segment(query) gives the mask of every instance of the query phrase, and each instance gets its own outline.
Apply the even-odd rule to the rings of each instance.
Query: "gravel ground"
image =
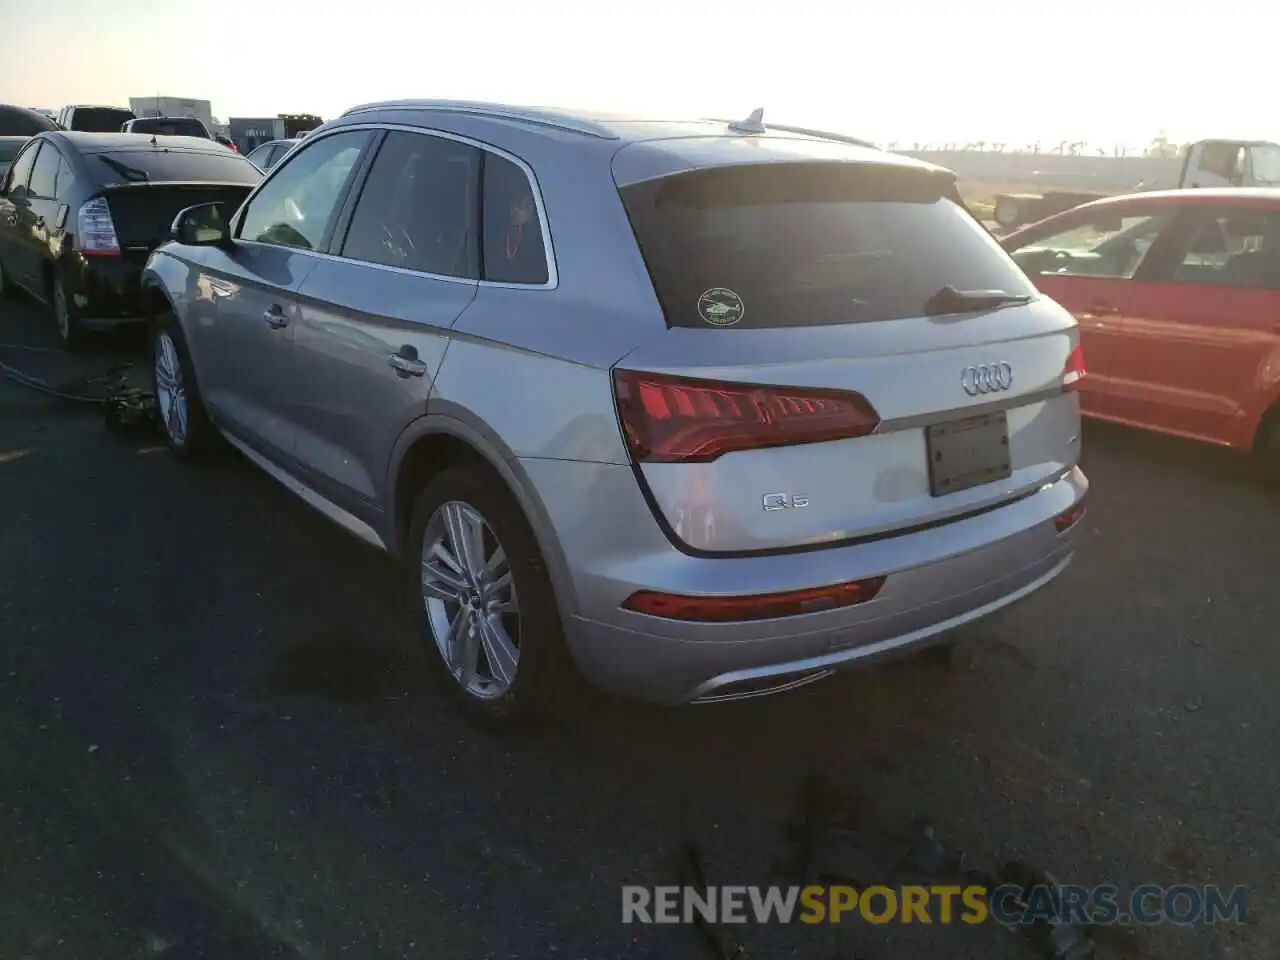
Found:
[[[688,837],[706,849],[712,883],[768,883],[805,778],[816,770],[862,800],[878,835],[926,817],[943,839],[985,861],[1026,855],[1068,882],[1248,884],[1251,923],[1109,935],[1114,957],[1275,957],[1280,937],[1272,908],[1280,851],[1274,824],[1279,773],[1274,571],[1280,568],[1280,500],[1231,455],[1115,429],[1089,428],[1084,465],[1094,485],[1083,549],[1059,582],[987,627],[950,670],[923,661],[882,667],[759,702],[672,712],[588,695],[546,730],[498,740],[466,728],[431,687],[400,608],[390,563],[331,526],[236,457],[200,470],[174,463],[152,438],[124,439],[106,432],[93,409],[58,404],[0,379],[0,854],[0,958],[233,957],[613,958],[706,956],[688,928],[622,926],[620,885],[673,883],[673,848]],[[851,925],[834,928],[747,927],[737,931],[755,958],[1032,957],[1025,944],[995,927]],[[78,360],[0,345],[0,360],[61,378],[102,367],[131,344],[112,343]],[[48,344],[34,310],[13,301],[0,307],[0,344]]]

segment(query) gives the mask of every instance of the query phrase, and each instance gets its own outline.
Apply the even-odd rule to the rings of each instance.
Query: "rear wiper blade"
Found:
[[[997,289],[987,290],[963,290],[947,284],[939,289],[925,304],[925,315],[936,315],[977,312],[994,309],[1005,306],[1029,303],[1034,297],[1024,294],[1015,294]]]
[[[99,155],[99,159],[110,167],[130,182],[144,182],[149,180],[149,174],[144,170],[139,169],[120,162],[105,155]]]

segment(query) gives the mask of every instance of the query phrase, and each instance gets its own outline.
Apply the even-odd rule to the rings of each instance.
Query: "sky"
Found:
[[[6,37],[0,61],[0,102],[54,109],[68,103],[127,104],[129,97],[161,95],[210,100],[217,118],[316,112],[327,119],[360,102],[420,97],[579,107],[663,116],[744,116],[762,106],[766,121],[829,129],[888,143],[1036,142],[1145,145],[1162,132],[1177,142],[1209,137],[1280,138],[1274,103],[1280,5],[1237,0],[1192,5],[1188,0],[1020,0],[889,0],[861,5],[845,0],[648,0],[624,4],[603,0],[456,0],[450,3],[385,0],[0,0]]]

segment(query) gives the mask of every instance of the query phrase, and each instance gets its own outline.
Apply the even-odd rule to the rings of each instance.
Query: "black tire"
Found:
[[[1258,428],[1254,444],[1254,451],[1259,468],[1265,480],[1272,484],[1280,485],[1280,408],[1273,408],[1264,415]]]
[[[0,261],[0,299],[5,299],[12,293],[13,289],[7,278],[7,274],[2,261]]]
[[[168,448],[179,459],[190,461],[206,460],[217,451],[217,433],[207,415],[181,327],[175,315],[170,310],[157,315],[152,325],[150,340],[151,381],[156,400],[157,424]],[[179,430],[166,414],[166,407],[161,403],[162,388],[158,371],[158,356],[165,348],[166,339],[172,345],[180,375],[186,412],[185,430]]]
[[[517,502],[501,480],[484,464],[462,464],[445,470],[428,482],[415,499],[411,516],[405,563],[411,610],[416,617],[433,674],[470,722],[497,731],[549,717],[551,707],[569,699],[576,679],[567,652],[554,589],[531,528]],[[422,585],[422,546],[430,520],[439,508],[453,500],[468,504],[482,516],[507,557],[519,602],[518,659],[513,680],[504,692],[492,698],[484,698],[466,690],[450,668],[433,635]]]
[[[72,297],[67,294],[62,279],[55,275],[49,285],[50,305],[60,343],[65,351],[77,352],[85,346],[85,333],[80,323],[79,312]]]

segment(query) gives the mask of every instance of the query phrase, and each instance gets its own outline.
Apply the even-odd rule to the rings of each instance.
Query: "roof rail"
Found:
[[[765,133],[773,131],[796,134],[874,149],[881,149],[878,145],[871,141],[833,132],[801,127],[771,123],[766,125],[761,118],[762,110],[757,110],[745,121],[732,121],[721,118],[708,118],[708,122],[726,124],[733,132],[746,133]]]
[[[603,124],[570,112],[538,107],[519,106],[482,102],[418,99],[376,102],[365,104],[348,109],[340,116],[345,117],[377,110],[388,110],[392,109],[460,113],[517,121],[556,128],[602,139],[619,140],[616,133]]]

